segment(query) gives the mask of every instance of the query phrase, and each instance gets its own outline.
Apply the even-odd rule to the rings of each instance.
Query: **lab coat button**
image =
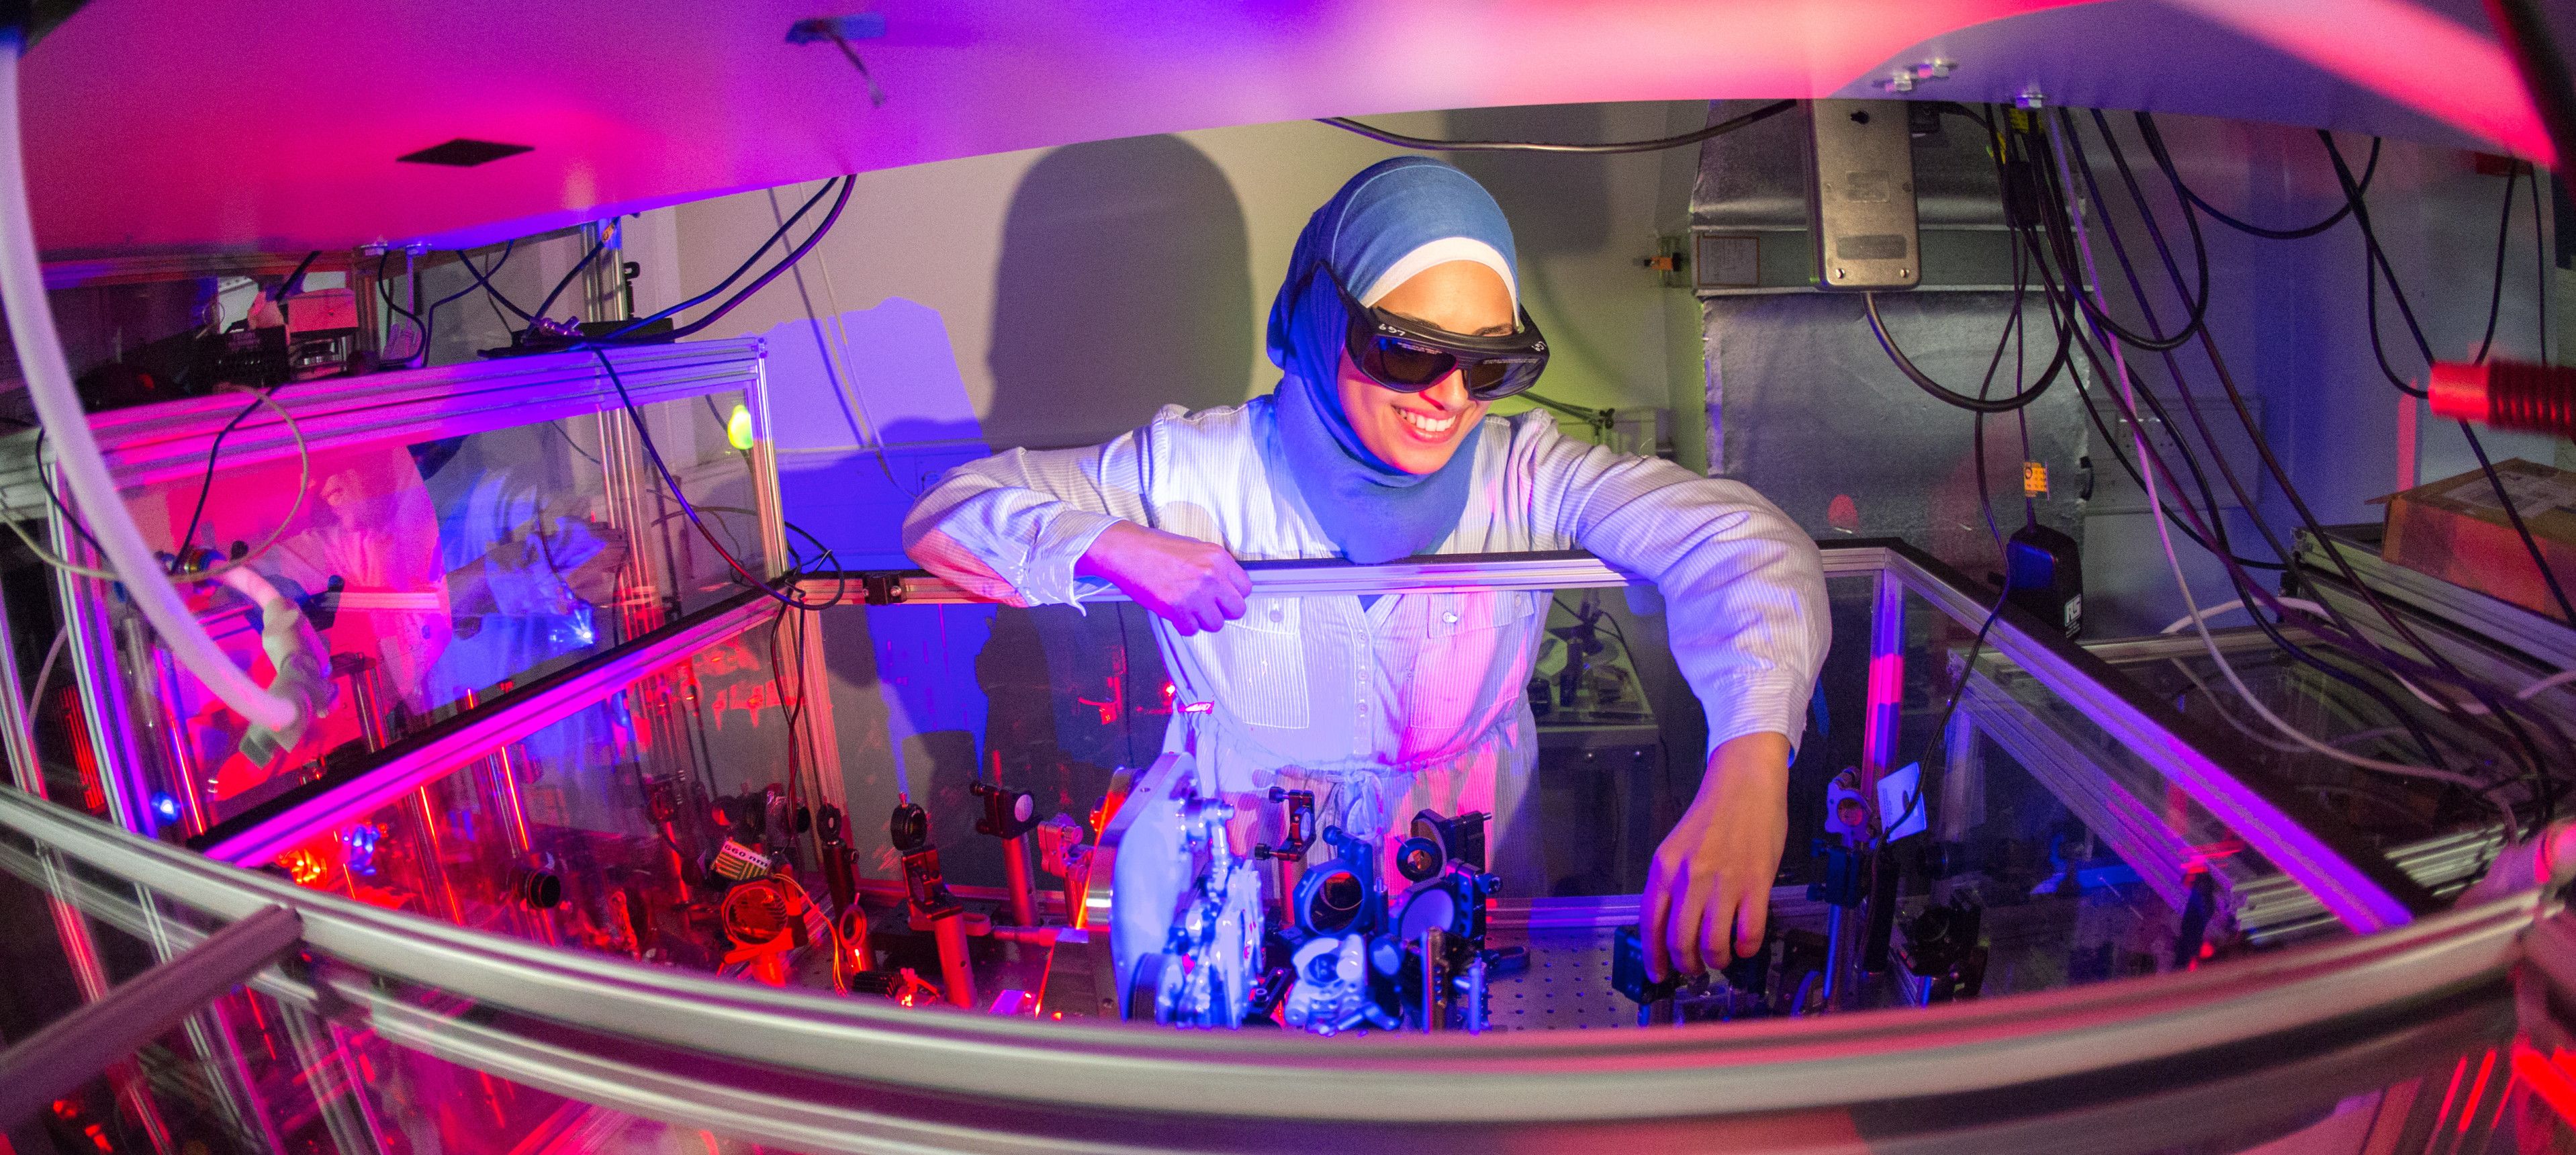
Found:
[[[1458,623],[1459,615],[1453,611],[1443,613],[1443,621],[1450,624]]]
[[[1268,617],[1271,622],[1276,623],[1281,621],[1283,617],[1283,612],[1280,608],[1273,606],[1268,613]]]

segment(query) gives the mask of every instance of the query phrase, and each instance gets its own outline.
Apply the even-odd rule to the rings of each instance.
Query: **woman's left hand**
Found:
[[[1673,974],[1696,976],[1758,951],[1764,941],[1770,890],[1778,872],[1786,835],[1786,788],[1790,746],[1782,733],[1757,733],[1730,739],[1713,752],[1696,798],[1653,856],[1641,902],[1640,927],[1649,977],[1658,980]]]

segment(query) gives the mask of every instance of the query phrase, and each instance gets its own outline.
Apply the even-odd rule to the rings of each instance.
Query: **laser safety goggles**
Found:
[[[1546,342],[1525,308],[1519,309],[1516,333],[1486,337],[1457,334],[1403,318],[1385,310],[1361,305],[1333,270],[1327,269],[1349,318],[1345,347],[1354,364],[1375,383],[1400,392],[1417,393],[1432,387],[1454,371],[1461,373],[1466,392],[1477,402],[1490,402],[1522,392],[1536,384],[1550,356]]]

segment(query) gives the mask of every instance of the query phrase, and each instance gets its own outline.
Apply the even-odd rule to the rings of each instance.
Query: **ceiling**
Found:
[[[352,4],[345,0],[93,0],[31,51],[24,78],[28,159],[37,225],[49,260],[147,258],[216,252],[341,250],[372,241],[472,244],[701,197],[854,171],[1077,141],[1323,116],[1536,103],[1885,94],[1874,82],[1919,59],[1952,59],[1957,69],[1915,95],[2005,100],[2035,84],[2049,102],[2187,112],[2365,131],[2547,156],[2547,143],[2472,0],[1284,0],[1183,6],[1107,0],[659,0]],[[871,108],[862,78],[830,43],[787,44],[793,21],[865,9],[884,16],[884,37],[853,42],[889,100]],[[395,158],[460,137],[531,147],[474,168],[398,163]],[[2576,5],[2555,4],[2562,39],[2576,36]]]

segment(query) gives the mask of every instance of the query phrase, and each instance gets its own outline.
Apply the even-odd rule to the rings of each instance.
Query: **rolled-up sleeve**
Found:
[[[1145,520],[1135,435],[1131,433],[1094,448],[1037,451],[1014,449],[952,469],[914,504],[903,525],[904,548],[916,563],[974,595],[1015,605],[1080,604],[1081,588],[1075,577],[1075,564],[1104,530],[1119,520]]]
[[[1797,745],[1831,632],[1820,554],[1811,538],[1773,505],[1742,483],[1701,477],[1668,461],[1628,456],[1558,436],[1550,424],[1516,438],[1515,453],[1526,453],[1541,525],[1617,567],[1653,580],[1668,605],[1667,629],[1674,658],[1707,712],[1710,748],[1747,733],[1778,732]]]

